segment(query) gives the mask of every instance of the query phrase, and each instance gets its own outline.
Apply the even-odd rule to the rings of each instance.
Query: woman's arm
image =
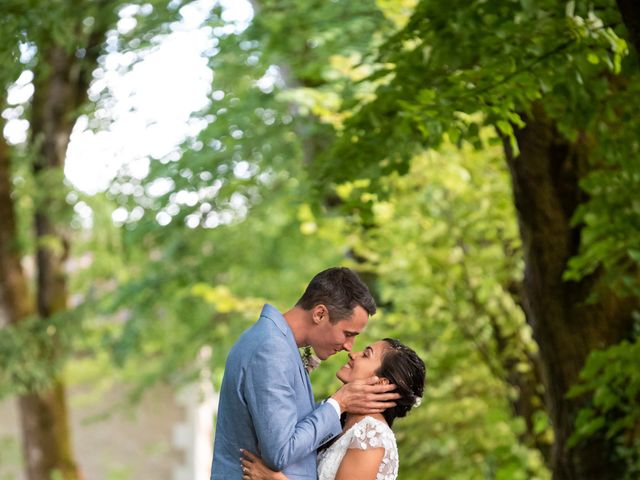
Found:
[[[385,452],[385,448],[371,448],[364,450],[353,448],[347,450],[336,474],[335,480],[375,480]]]
[[[288,477],[281,472],[270,470],[259,457],[250,452],[245,450],[241,450],[243,457],[241,460],[243,475],[242,480],[288,480]]]

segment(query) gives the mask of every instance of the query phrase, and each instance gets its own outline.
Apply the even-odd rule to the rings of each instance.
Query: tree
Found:
[[[427,363],[427,386],[422,405],[395,427],[401,450],[400,477],[405,478],[473,478],[483,475],[499,478],[547,478],[543,455],[548,451],[550,437],[536,367],[537,350],[521,311],[510,294],[510,287],[522,273],[518,235],[507,172],[497,147],[479,151],[444,144],[439,150],[413,156],[407,176],[392,175],[380,181],[384,195],[373,193],[369,181],[359,180],[338,186],[337,190],[346,205],[360,205],[360,212],[351,214],[351,227],[344,232],[352,239],[352,248],[364,259],[366,268],[377,272],[383,307],[382,318],[374,319],[366,332],[367,340],[390,336],[402,339],[418,350]],[[368,205],[362,205],[362,197],[369,198]]]
[[[637,226],[637,213],[609,209],[613,199],[630,198],[637,180],[637,122],[621,122],[637,105],[637,64],[627,53],[620,16],[614,3],[601,2],[591,9],[570,3],[565,10],[550,2],[535,5],[498,2],[457,2],[453,5],[422,0],[406,26],[382,48],[380,61],[393,65],[376,74],[387,79],[372,102],[361,102],[332,154],[332,158],[350,158],[351,162],[327,161],[326,177],[338,180],[367,177],[375,179],[394,171],[405,173],[415,148],[437,148],[445,138],[482,147],[479,125],[493,125],[501,136],[511,176],[525,262],[524,277],[518,293],[524,312],[540,349],[548,410],[555,434],[551,463],[555,478],[620,478],[623,468],[602,436],[594,435],[569,449],[568,440],[579,411],[588,402],[584,397],[566,398],[591,352],[632,337],[634,320],[631,313],[638,308],[638,297],[625,294],[623,280],[638,269],[629,251],[637,245],[637,229],[627,224],[615,232],[619,242],[606,241],[600,234],[611,226],[603,216],[627,215]],[[615,130],[615,141],[608,136]]]
[[[70,247],[69,223],[70,217],[63,171],[66,151],[72,129],[86,102],[89,84],[108,36],[126,45],[141,30],[146,31],[146,42],[169,20],[176,17],[179,1],[168,8],[160,2],[146,2],[144,6],[122,2],[104,0],[97,2],[5,2],[2,7],[3,69],[1,107],[7,108],[7,90],[21,73],[32,77],[33,95],[26,105],[16,107],[14,112],[29,122],[28,141],[14,147],[9,145],[4,137],[0,138],[0,207],[2,211],[0,230],[0,282],[3,304],[13,330],[30,330],[36,335],[29,339],[34,350],[30,362],[40,367],[20,378],[12,378],[15,388],[20,394],[19,402],[27,478],[31,480],[48,480],[55,471],[66,480],[80,477],[71,449],[66,406],[64,380],[59,370],[66,353],[61,319],[68,308],[68,285],[65,267]],[[32,208],[28,213],[17,207],[25,197],[19,198],[16,184],[33,181],[33,189],[27,193],[32,198]],[[34,254],[36,277],[33,287],[22,266],[23,257]],[[138,27],[119,35],[114,29],[117,21],[124,16],[131,17]],[[20,227],[26,223],[25,213],[33,215],[32,231]],[[42,375],[42,364],[50,367]]]
[[[452,388],[445,375],[435,376],[433,389],[444,393],[429,407],[430,417],[418,416],[398,432],[401,445],[412,457],[403,463],[403,476],[417,478],[427,469],[435,475],[452,474],[464,479],[484,471],[524,478],[545,475],[542,461],[530,448],[539,443],[545,449],[545,424],[533,375],[533,392],[525,393],[527,375],[517,375],[533,351],[517,309],[507,293],[519,260],[513,241],[513,221],[504,245],[482,261],[464,259],[463,265],[474,271],[468,281],[460,270],[462,285],[451,292],[451,282],[417,267],[411,271],[420,282],[396,285],[401,274],[392,275],[394,261],[403,258],[410,264],[424,266],[418,252],[403,252],[400,247],[412,233],[398,233],[396,223],[372,222],[371,212],[384,209],[367,186],[341,185],[336,191],[315,196],[312,187],[323,164],[317,153],[331,140],[345,118],[338,110],[341,95],[353,91],[365,97],[372,88],[354,86],[352,81],[377,68],[369,58],[391,27],[375,6],[342,2],[319,5],[295,2],[262,2],[248,30],[218,37],[220,52],[211,59],[215,75],[213,103],[205,115],[210,125],[178,154],[153,162],[147,179],[121,178],[122,192],[140,189],[141,195],[116,194],[117,201],[130,212],[143,208],[142,219],[126,221],[126,243],[156,253],[121,290],[117,305],[135,309],[123,331],[114,336],[116,350],[134,362],[142,351],[147,381],[183,371],[204,343],[216,344],[215,361],[219,368],[229,343],[252,320],[242,315],[242,297],[256,296],[287,305],[315,269],[337,262],[345,249],[358,259],[358,267],[378,278],[382,292],[395,292],[382,297],[390,322],[373,321],[388,328],[374,330],[380,336],[396,330],[401,338],[412,338],[417,348],[424,348],[437,372],[439,364],[458,374],[481,360],[487,363],[467,376],[461,388]],[[468,211],[479,196],[435,208],[448,209],[440,219],[419,201],[424,223],[436,220],[446,226],[438,247],[445,258],[466,242],[473,255],[489,242],[472,228],[449,239],[451,219]],[[428,287],[436,298],[448,298],[435,322],[425,319],[425,299],[403,305],[401,298],[421,295]],[[503,248],[514,256],[496,267],[506,284],[498,288],[492,276],[476,286],[478,267],[499,258]],[[424,424],[439,418],[433,433],[440,433],[458,405],[460,414],[452,433],[423,443]],[[451,335],[452,321],[460,329],[449,341],[446,352],[433,348],[432,336]],[[503,202],[510,189],[499,174],[490,190]],[[526,418],[526,426],[513,417],[507,400],[495,396],[496,388],[514,400],[512,407]],[[331,363],[314,385],[334,389]],[[497,289],[504,304],[488,306],[485,296]],[[376,243],[372,251],[390,252],[380,261],[370,260],[368,242]],[[160,182],[168,186],[165,193],[156,197],[148,194]],[[402,316],[414,320],[403,329],[392,322]],[[507,208],[496,210],[496,225],[505,220]],[[416,166],[442,169],[442,164],[417,161]],[[452,445],[464,451],[460,459],[451,458]],[[405,205],[416,199],[408,193],[397,200]],[[229,309],[217,311],[226,291]],[[429,185],[423,178],[407,191]],[[474,404],[473,414],[460,406]],[[460,302],[458,315],[449,309]],[[481,298],[462,298],[472,292]],[[362,223],[351,221],[361,213]],[[430,334],[416,335],[424,327]],[[288,282],[298,278],[298,288]],[[370,198],[362,207],[360,197]],[[455,157],[442,158],[443,165]],[[480,357],[473,354],[480,344]]]
[[[130,214],[135,210],[142,213],[123,222],[123,236],[126,252],[138,259],[111,299],[109,309],[134,311],[124,330],[110,338],[122,362],[141,360],[142,345],[154,344],[154,372],[146,377],[145,385],[159,378],[189,378],[190,366],[202,345],[219,345],[214,351],[215,366],[219,370],[229,344],[253,317],[243,310],[242,298],[266,298],[287,307],[312,275],[341,259],[343,242],[332,233],[340,220],[320,221],[311,205],[312,180],[306,166],[328,140],[332,129],[316,120],[316,107],[297,103],[294,92],[308,91],[325,83],[322,70],[333,54],[362,50],[384,19],[378,12],[361,19],[351,13],[363,10],[363,6],[342,2],[339,11],[324,2],[290,4],[257,1],[260,16],[247,31],[220,30],[217,17],[212,19],[217,53],[210,58],[210,65],[215,74],[210,107],[199,114],[208,123],[201,133],[172,154],[152,161],[149,175],[142,180],[123,175],[115,181],[109,193],[119,206]],[[158,339],[156,330],[144,326],[158,323],[158,311],[162,311],[163,333],[174,329],[185,332],[185,338],[174,334]],[[236,307],[218,312],[215,298],[225,290]],[[156,288],[153,302],[144,286]],[[135,196],[124,192],[135,189],[144,192]],[[344,18],[345,28],[331,23]],[[161,194],[154,194],[158,185],[166,185]],[[312,259],[304,255],[309,251],[317,252]],[[312,19],[322,19],[316,26]],[[348,37],[338,35],[348,30]]]
[[[126,318],[121,324],[105,323],[92,330],[94,351],[106,347],[119,367],[136,367],[134,396],[157,379],[180,382],[195,375],[193,360],[204,345],[216,345],[212,361],[219,371],[228,346],[253,318],[262,297],[283,306],[290,305],[312,273],[343,260],[375,279],[383,308],[369,335],[410,337],[432,368],[426,406],[397,427],[404,478],[421,478],[422,472],[455,478],[483,475],[516,478],[545,477],[544,457],[557,478],[620,478],[630,457],[615,457],[614,445],[628,448],[636,417],[602,407],[602,395],[590,395],[637,351],[623,343],[585,370],[593,379],[570,398],[566,397],[592,351],[634,338],[632,312],[638,305],[639,224],[636,203],[639,124],[633,112],[640,92],[637,65],[623,38],[637,44],[636,9],[627,1],[601,1],[594,5],[489,1],[467,2],[302,2],[256,1],[256,17],[244,32],[223,27],[221,11],[215,8],[210,21],[217,44],[210,63],[215,73],[210,107],[199,114],[208,126],[168,157],[152,160],[145,180],[122,175],[104,196],[126,214],[107,250],[118,262],[96,261],[91,280],[117,279],[118,287],[92,298],[91,315]],[[35,94],[26,111],[35,132],[24,147],[4,145],[0,150],[1,284],[13,325],[0,334],[0,349],[20,338],[40,369],[20,369],[18,341],[13,343],[13,360],[3,372],[24,395],[42,395],[42,380],[58,373],[68,350],[69,318],[64,299],[69,286],[60,269],[70,246],[61,157],[99,51],[122,50],[153,43],[152,33],[176,12],[157,4],[119,8],[120,2],[80,2],[72,8],[35,3],[11,6],[6,38],[21,38],[30,49]],[[43,314],[38,312],[19,260],[36,249],[40,251]],[[2,81],[6,87],[20,75],[19,43],[5,41],[0,50],[13,68]],[[608,442],[600,415],[602,409],[621,426]],[[41,234],[33,239],[24,226],[34,190],[33,216]],[[318,372],[317,388],[333,389],[331,363]],[[112,27],[123,16],[137,20],[137,29],[117,34]],[[91,245],[99,245],[113,225],[96,227]],[[556,434],[549,453],[547,415]],[[615,400],[617,407],[634,398],[631,390]],[[568,439],[575,429],[584,433],[570,449]],[[419,434],[429,421],[429,443]],[[91,35],[96,34],[95,48],[86,48]],[[507,161],[498,166],[498,147]]]

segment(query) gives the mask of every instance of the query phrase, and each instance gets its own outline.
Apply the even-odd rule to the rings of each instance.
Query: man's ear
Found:
[[[317,304],[319,305],[314,306],[312,310],[312,319],[315,324],[317,324],[323,321],[328,319],[328,310],[326,306],[322,304]]]

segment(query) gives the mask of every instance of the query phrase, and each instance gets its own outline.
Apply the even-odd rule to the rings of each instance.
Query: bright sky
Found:
[[[169,154],[187,137],[197,134],[207,124],[202,120],[189,119],[192,113],[206,107],[215,89],[214,74],[208,67],[205,55],[215,49],[217,29],[202,25],[216,2],[224,7],[223,18],[229,25],[221,27],[223,31],[244,29],[252,16],[252,8],[247,0],[198,0],[180,9],[182,20],[172,25],[172,32],[145,54],[143,59],[122,74],[123,68],[132,64],[136,58],[132,53],[112,52],[108,54],[102,67],[97,70],[89,92],[91,98],[96,98],[101,89],[108,88],[114,101],[108,107],[97,109],[97,118],[113,118],[113,122],[107,129],[96,131],[88,130],[88,119],[84,116],[79,119],[73,131],[67,155],[65,173],[75,187],[87,193],[105,190],[118,171],[123,169],[138,177],[144,177],[148,171],[149,157],[159,158]],[[19,104],[27,101],[33,92],[31,72],[25,72],[9,93],[9,103],[17,106],[7,111],[8,121],[4,133],[10,143],[21,143],[26,137],[27,122],[19,118],[22,110]],[[135,26],[135,17],[140,7],[133,6],[121,9],[118,30],[125,33]]]

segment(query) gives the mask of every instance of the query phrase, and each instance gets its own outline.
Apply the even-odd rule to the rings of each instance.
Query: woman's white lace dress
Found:
[[[375,480],[396,480],[398,471],[398,455],[395,437],[391,429],[383,422],[367,416],[355,424],[328,448],[318,454],[318,472],[319,480],[334,480],[341,462],[348,449],[354,448],[364,450],[372,448],[384,448],[385,452]]]

